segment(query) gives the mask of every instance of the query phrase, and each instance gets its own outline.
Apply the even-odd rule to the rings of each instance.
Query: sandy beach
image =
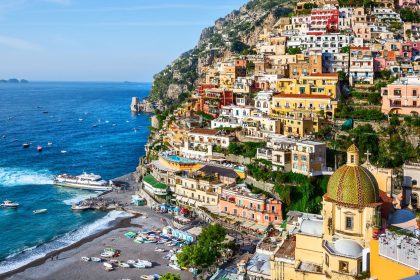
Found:
[[[0,275],[0,279],[11,279],[15,280],[32,279],[100,279],[105,280],[110,279],[140,279],[140,275],[163,274],[167,272],[179,273],[183,279],[193,279],[191,273],[184,271],[177,271],[168,266],[169,261],[162,258],[171,248],[163,245],[158,246],[167,250],[164,252],[155,252],[156,244],[139,244],[135,243],[124,235],[127,231],[137,231],[141,229],[151,229],[154,227],[160,229],[171,222],[171,216],[163,214],[156,213],[147,206],[126,206],[125,209],[129,212],[134,213],[133,217],[120,219],[113,222],[108,229],[97,233],[82,240],[70,246],[57,251],[52,252],[40,259],[34,261],[16,270]],[[128,268],[130,269],[118,268],[111,272],[105,271],[102,263],[89,262],[85,262],[80,259],[84,256],[91,257],[99,257],[103,249],[109,247],[121,250],[121,257],[114,258],[122,261],[144,259],[153,262],[153,268],[144,269]],[[130,174],[117,178],[128,183],[131,188],[127,191],[111,192],[102,196],[103,198],[116,200],[128,205],[134,192],[135,182]]]
[[[146,207],[142,207],[144,211],[144,216],[126,219],[126,221],[120,222],[117,228],[103,234],[99,234],[93,238],[88,238],[66,249],[53,253],[53,260],[48,256],[10,274],[5,274],[0,278],[17,280],[28,279],[135,279],[139,279],[141,275],[147,274],[148,275],[157,273],[161,275],[167,272],[179,273],[183,279],[193,279],[191,273],[184,271],[176,271],[168,266],[169,261],[162,258],[166,253],[154,252],[156,244],[135,244],[132,239],[125,237],[124,233],[131,230],[135,231],[143,228],[162,227],[161,217]],[[102,264],[93,262],[83,262],[80,257],[85,256],[91,257],[95,256],[98,257],[105,247],[112,247],[121,250],[121,256],[115,259],[125,261],[131,259],[146,259],[153,262],[153,267],[148,269],[140,269],[132,268],[128,269],[118,268],[111,272],[106,272]],[[170,248],[159,245],[169,251]],[[58,253],[58,259],[55,257]]]

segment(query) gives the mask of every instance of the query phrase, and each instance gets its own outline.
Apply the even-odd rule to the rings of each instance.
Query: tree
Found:
[[[164,280],[181,280],[181,276],[179,274],[175,274],[168,272],[167,273],[160,277],[159,279]]]
[[[224,228],[218,224],[213,224],[203,229],[203,230],[198,237],[198,243],[201,244],[205,244],[214,246],[224,241],[226,236],[226,232],[225,228]]]
[[[302,52],[301,48],[299,47],[292,47],[287,49],[288,54],[292,55],[297,54],[301,54]]]
[[[341,48],[340,53],[349,53],[350,49],[350,47],[349,46],[345,46]]]
[[[373,128],[370,124],[368,124],[364,125],[358,126],[351,131],[350,132],[350,136],[353,138],[356,145],[359,149],[360,150],[362,155],[368,150],[372,155],[372,161],[375,162],[378,157],[379,151],[378,142],[379,144],[379,138],[377,134]]]
[[[226,235],[226,231],[221,225],[215,224],[207,227],[200,233],[197,239],[197,244],[184,246],[181,252],[177,254],[177,262],[181,267],[194,268],[204,269],[209,267],[213,265],[216,261],[220,254],[219,251],[222,247],[222,243],[225,239]]]

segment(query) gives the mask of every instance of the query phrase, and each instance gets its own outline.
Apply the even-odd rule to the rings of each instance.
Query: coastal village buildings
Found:
[[[420,102],[419,98],[420,94],[420,77],[419,76],[415,77],[402,78],[392,83],[381,89],[382,101],[382,111],[386,114],[392,114],[392,113],[405,115],[416,114],[416,115],[420,114]]]
[[[338,1],[299,1],[293,15],[280,17],[272,27],[262,26],[261,33],[252,38],[253,45],[245,46],[242,52],[226,52],[224,56],[212,57],[210,64],[202,67],[196,89],[174,116],[167,116],[168,125],[156,152],[146,166],[147,171],[142,181],[146,192],[175,206],[188,208],[193,215],[259,239],[255,252],[244,255],[238,263],[237,279],[249,280],[272,279],[370,279],[403,279],[420,273],[419,241],[412,236],[419,233],[414,210],[419,208],[420,191],[418,184],[420,171],[418,162],[407,162],[402,166],[403,176],[394,169],[374,166],[369,160],[369,151],[361,151],[353,144],[345,151],[335,147],[354,133],[344,126],[350,121],[354,127],[372,125],[376,131],[389,124],[393,113],[402,121],[419,115],[420,71],[420,25],[414,22],[404,22],[399,9],[394,7],[393,1],[373,1],[371,7],[352,5],[340,7]],[[308,179],[311,185],[318,181],[327,182],[325,195],[319,197],[318,214],[288,211],[287,198],[279,187],[299,187],[285,180],[282,175]],[[414,7],[411,0],[395,1],[398,7]],[[370,113],[378,113],[380,122],[369,121]],[[362,122],[353,117],[353,111],[367,118]],[[367,161],[361,164],[360,152],[366,155]],[[418,143],[418,136],[412,136],[411,143]],[[395,183],[404,176],[404,183],[400,186]]]

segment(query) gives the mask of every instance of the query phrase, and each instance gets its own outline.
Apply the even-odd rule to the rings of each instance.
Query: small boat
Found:
[[[146,268],[145,264],[141,263],[137,263],[139,262],[135,263],[132,265],[136,268],[142,269]]]
[[[9,200],[5,200],[1,205],[0,203],[0,207],[9,208],[16,208],[20,205],[17,203],[13,202]]]
[[[37,146],[37,150],[38,152],[42,152],[43,148],[42,146]]]
[[[88,205],[83,205],[73,204],[71,208],[72,210],[77,211],[82,211],[91,209],[92,208]]]
[[[35,210],[34,209],[33,214],[40,214],[48,212],[47,211],[47,209],[37,209],[39,210]]]
[[[30,144],[26,143],[22,144],[22,147],[25,148],[29,148],[30,146]]]
[[[41,112],[44,114],[48,114],[50,112],[46,111]]]
[[[111,271],[115,268],[114,267],[112,264],[106,262],[104,263],[103,264],[105,268],[105,270],[110,271]]]
[[[104,258],[110,258],[114,256],[114,252],[108,251],[102,253],[101,254],[100,256]]]
[[[139,279],[146,280],[153,280],[156,278],[152,275],[143,275],[139,277],[141,278]]]
[[[91,126],[94,128],[96,128],[98,126],[95,124]]]
[[[81,118],[79,118],[79,121],[83,121],[83,119]]]
[[[135,260],[127,260],[127,264],[133,265],[137,262]]]
[[[48,142],[48,146],[50,146],[54,144],[52,142]]]
[[[147,268],[151,268],[153,266],[152,262],[145,260],[141,260],[139,259],[137,263],[142,264]]]
[[[178,266],[174,264],[169,264],[168,266],[172,268],[173,269],[177,270],[181,270],[182,269]]]
[[[93,257],[90,259],[94,262],[102,262],[102,259],[101,258]]]
[[[161,248],[155,248],[155,250],[153,251],[158,252],[165,252],[165,249]]]
[[[127,263],[123,262],[119,262],[118,265],[119,267],[124,268],[130,268],[130,265]]]
[[[90,258],[85,256],[84,256],[80,258],[82,259],[81,260],[86,262],[90,261]]]

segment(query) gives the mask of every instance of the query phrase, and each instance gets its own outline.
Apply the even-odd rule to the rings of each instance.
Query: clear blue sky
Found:
[[[193,47],[196,43],[203,28],[212,25],[216,19],[223,16],[247,2],[246,0],[0,0],[0,79],[14,77],[32,80],[85,81],[151,81],[154,74],[168,64],[181,53]]]

